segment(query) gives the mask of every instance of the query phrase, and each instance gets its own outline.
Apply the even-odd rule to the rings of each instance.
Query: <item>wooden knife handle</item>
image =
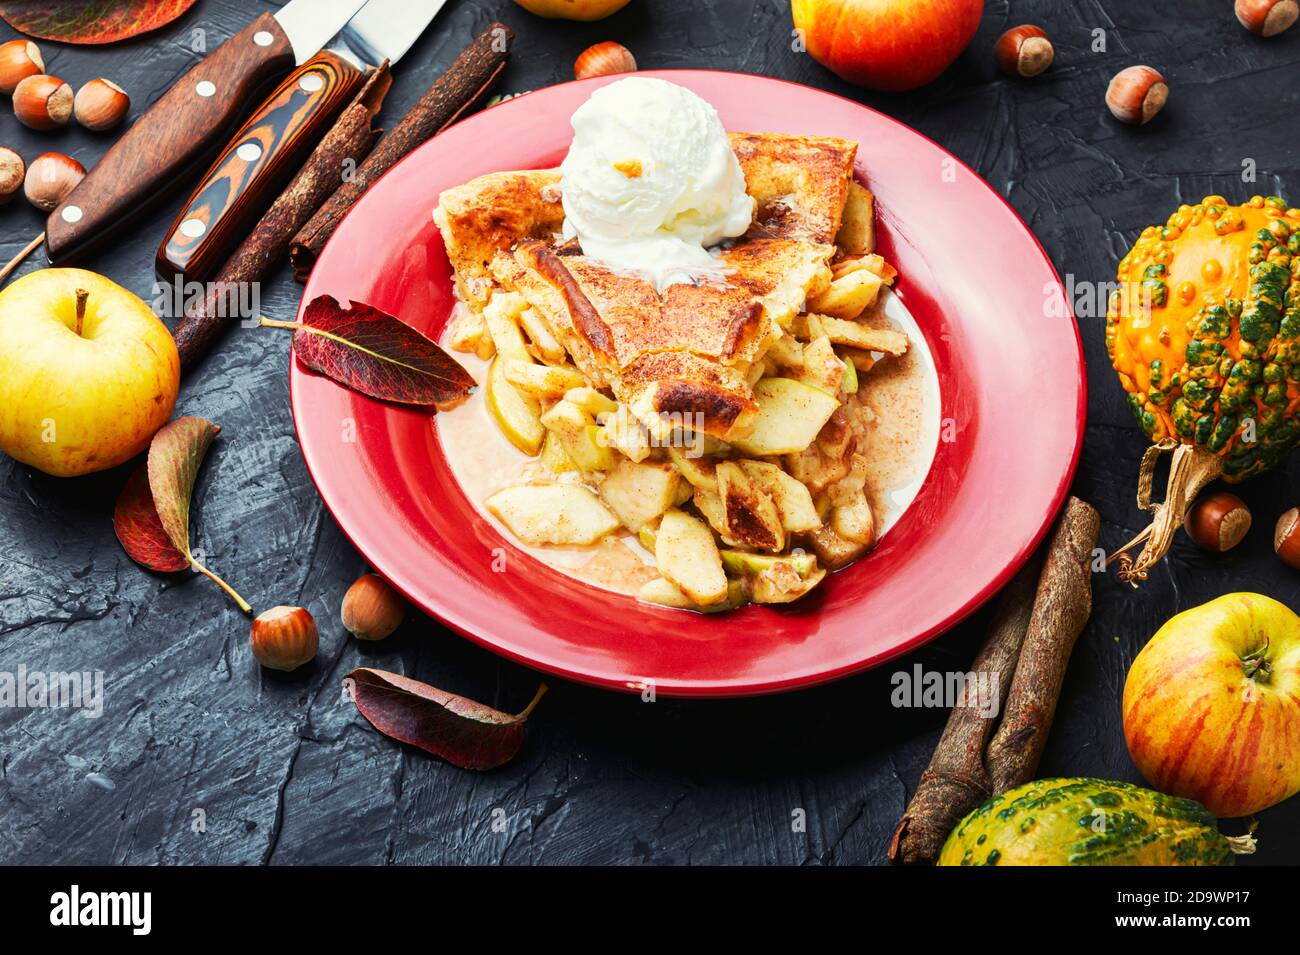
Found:
[[[182,274],[189,280],[203,282],[215,275],[227,257],[267,209],[288,180],[365,82],[365,74],[342,56],[323,50],[289,76],[252,115],[213,164],[172,224],[157,254],[157,270],[164,278]]]
[[[116,230],[141,214],[223,143],[231,128],[244,116],[251,97],[270,80],[292,69],[295,61],[289,38],[270,13],[261,15],[245,29],[214,50],[186,74],[128,129],[46,221],[46,246],[51,263],[61,264],[94,248]]]

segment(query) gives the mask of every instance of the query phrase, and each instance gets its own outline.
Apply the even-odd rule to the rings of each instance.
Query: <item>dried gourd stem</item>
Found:
[[[1143,459],[1138,500],[1139,507],[1154,514],[1152,523],[1133,539],[1107,558],[1106,566],[1116,561],[1120,562],[1119,578],[1135,587],[1147,578],[1150,569],[1166,555],[1178,530],[1199,493],[1211,482],[1223,475],[1223,461],[1218,455],[1193,445],[1179,443],[1173,449],[1165,501],[1155,504],[1150,502],[1150,488],[1155,466],[1162,453],[1170,447],[1168,443],[1149,450]],[[1143,548],[1135,559],[1128,553],[1139,544]]]
[[[7,264],[0,271],[0,282],[3,282],[27,257],[44,243],[46,235],[43,231],[23,249]]]

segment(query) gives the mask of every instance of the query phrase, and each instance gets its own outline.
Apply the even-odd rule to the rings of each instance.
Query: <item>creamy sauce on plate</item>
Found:
[[[484,501],[498,490],[515,485],[553,480],[539,459],[527,457],[508,441],[488,411],[484,393],[488,363],[471,354],[451,352],[480,386],[461,407],[434,415],[435,432],[455,479],[476,509],[510,542],[548,566],[583,582],[622,594],[635,595],[644,583],[658,576],[653,557],[628,532],[613,534],[588,547],[534,547],[521,543],[484,507]],[[869,462],[865,490],[877,521],[878,537],[886,534],[916,497],[933,461],[939,434],[939,388],[933,359],[914,319],[895,294],[884,289],[878,303],[863,320],[868,326],[897,328],[909,337],[909,352],[900,358],[885,358],[869,372],[860,373],[859,399],[873,414],[862,449]],[[441,345],[450,351],[445,330]],[[572,474],[558,480],[577,480]]]

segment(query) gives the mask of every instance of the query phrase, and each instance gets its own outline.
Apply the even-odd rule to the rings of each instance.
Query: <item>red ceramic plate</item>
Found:
[[[733,696],[775,692],[826,682],[879,664],[937,636],[983,603],[1016,571],[1045,533],[1063,500],[1077,461],[1086,413],[1081,344],[1052,266],[1031,232],[995,192],[958,160],[910,128],[854,102],[799,85],[754,76],[704,71],[648,72],[692,89],[715,106],[728,129],[844,137],[860,142],[856,172],[877,196],[880,252],[901,272],[896,290],[921,327],[939,370],[942,414],[950,423],[922,491],[872,554],[830,578],[806,600],[784,609],[753,607],[712,617],[656,608],[578,583],[513,549],[463,496],[442,455],[429,415],[368,400],[290,362],[292,405],[303,455],[326,504],[363,556],[417,606],[495,652],[541,670],[597,686],[629,690],[649,681],[665,696]],[[487,172],[557,166],[571,141],[570,115],[607,77],[559,85],[506,102],[456,125],[412,154],[371,189],[332,238],[307,285],[303,303],[323,294],[372,303],[437,338],[453,305],[448,262],[431,214],[440,191]],[[504,573],[493,572],[493,549],[505,546],[509,555]]]

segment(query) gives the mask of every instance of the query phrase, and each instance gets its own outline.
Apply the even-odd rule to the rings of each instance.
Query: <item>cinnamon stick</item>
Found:
[[[971,699],[971,683],[953,710],[933,756],[895,832],[888,851],[889,861],[913,864],[934,861],[955,824],[990,797],[1032,779],[1049,732],[1069,655],[1091,612],[1091,564],[1099,530],[1099,515],[1091,506],[1076,498],[1070,498],[1042,555],[1023,568],[1004,592],[988,636],[971,668],[974,673],[990,675],[999,698],[1000,725],[989,742],[995,720],[982,716],[980,702]]]
[[[484,29],[416,103],[401,121],[384,137],[351,179],[336,190],[292,240],[290,254],[297,280],[305,282],[325,244],[361,195],[388,170],[417,147],[462,117],[478,103],[505,68],[514,34],[503,24],[495,22]]]
[[[259,282],[287,252],[291,237],[336,188],[340,179],[369,153],[382,132],[372,126],[392,82],[386,61],[372,74],[287,187],[207,287],[203,300],[190,304],[174,332],[183,370],[191,367],[217,339],[232,317],[227,302],[230,290],[242,283]]]
[[[894,834],[888,852],[889,861],[916,864],[934,861],[952,828],[969,812],[992,796],[990,775],[985,762],[985,748],[996,724],[996,716],[985,716],[968,683],[966,695],[954,707],[935,751]],[[998,713],[1002,712],[1033,610],[1042,562],[1038,555],[1025,565],[1003,592],[986,639],[970,669],[974,674],[989,674],[998,699]]]
[[[1049,547],[1035,603],[1000,726],[988,747],[988,763],[995,795],[1033,779],[1051,727],[1065,672],[1075,642],[1086,624],[1092,610],[1092,564],[1100,528],[1100,517],[1094,508],[1073,496],[1068,502]]]

